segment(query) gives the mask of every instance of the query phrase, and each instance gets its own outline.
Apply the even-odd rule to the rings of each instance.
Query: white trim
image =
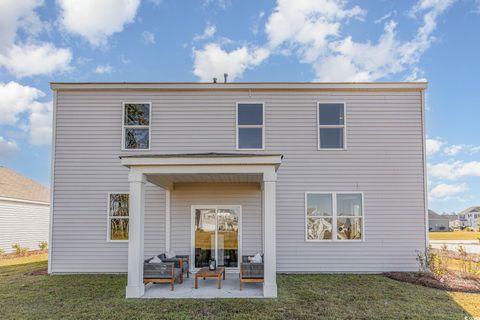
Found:
[[[170,252],[171,248],[170,238],[171,222],[171,191],[168,189],[166,189],[165,192],[166,199],[165,200],[166,209],[165,214],[165,250],[166,252]]]
[[[33,204],[44,205],[48,206],[51,204],[48,202],[39,201],[31,200],[20,199],[4,197],[0,197],[0,201],[4,201],[15,202]]]
[[[239,220],[238,225],[238,254],[237,259],[238,257],[237,267],[225,267],[225,271],[233,271],[237,272],[242,259],[242,236],[243,232],[242,219],[242,205],[191,205],[191,258],[191,269],[194,273],[198,268],[195,268],[195,209],[214,209],[216,216],[215,243],[215,257],[217,257],[218,243],[218,209],[231,209],[238,210],[238,216]],[[219,260],[216,258],[217,264]]]
[[[205,83],[188,82],[180,83],[168,82],[134,83],[130,82],[116,83],[98,83],[93,82],[83,83],[69,83],[53,82],[50,85],[53,90],[65,90],[118,89],[126,90],[129,89],[156,89],[171,90],[175,89],[180,90],[206,90],[210,89],[221,90],[243,89],[247,90],[262,89],[293,90],[330,90],[334,89],[341,90],[352,90],[371,89],[390,90],[394,89],[413,90],[418,90],[427,89],[428,82],[265,82]]]
[[[53,116],[52,123],[52,133],[51,156],[51,171],[50,194],[50,203],[49,226],[48,254],[48,274],[52,274],[52,262],[53,232],[53,226],[54,204],[54,196],[55,190],[54,186],[55,178],[55,162],[56,140],[56,120],[57,98],[57,93],[54,89],[53,93],[53,97],[52,116]]]
[[[130,219],[130,211],[128,217],[122,216],[120,217],[110,216],[110,196],[113,194],[124,194],[129,195],[129,200],[128,200],[130,203],[130,197],[129,192],[108,192],[107,195],[107,236],[106,241],[112,243],[128,243],[128,240],[112,240],[111,237],[111,225],[110,220],[119,218],[122,219]]]
[[[236,135],[235,134],[236,140],[236,150],[240,151],[241,150],[249,151],[256,150],[265,150],[265,122],[266,124],[265,117],[265,102],[252,102],[254,101],[243,102],[239,101],[241,102],[236,102],[235,110],[236,118],[235,126],[236,130],[235,129]],[[262,124],[260,125],[239,125],[238,122],[238,108],[239,104],[261,104],[262,106]],[[240,148],[239,145],[239,129],[241,128],[262,128],[262,148]]]
[[[162,166],[171,165],[175,166],[188,165],[198,166],[211,165],[275,165],[277,168],[281,163],[282,159],[281,155],[264,155],[260,156],[250,156],[228,157],[147,157],[121,157],[121,164],[125,166]]]
[[[152,120],[152,102],[137,102],[123,101],[122,104],[122,132],[121,151],[146,151],[151,150],[151,146],[152,140],[151,142]],[[125,105],[127,104],[148,104],[149,106],[149,123],[148,128],[149,132],[149,136],[148,147],[150,148],[144,149],[129,149],[125,148],[125,113]],[[126,127],[130,128],[134,128],[145,129],[148,127],[145,125],[129,125]]]
[[[338,101],[316,101],[316,120],[317,126],[316,131],[317,129],[317,150],[322,151],[342,151],[347,150],[347,103],[343,101],[342,102]],[[319,117],[320,113],[319,109],[321,104],[343,104],[344,114],[344,125],[320,125]],[[343,128],[343,148],[321,148],[320,143],[320,128]]]
[[[365,236],[365,209],[364,192],[358,191],[338,191],[326,192],[306,191],[304,195],[304,223],[305,231],[304,236],[305,242],[323,243],[340,242],[338,243],[364,242],[366,237]],[[309,194],[315,194],[332,195],[332,201],[332,239],[314,240],[309,240],[308,237],[307,209],[308,209],[307,199]],[[362,218],[362,230],[361,239],[349,239],[343,240],[337,239],[337,219],[339,218],[337,214],[337,194],[360,194],[362,203],[362,214],[360,217],[352,216],[340,216],[347,218]]]
[[[421,92],[421,104],[422,138],[422,148],[423,168],[424,190],[424,206],[425,222],[425,253],[429,244],[429,229],[428,206],[428,187],[427,170],[426,147],[426,122],[425,117],[426,119],[425,110],[425,92],[423,89]]]

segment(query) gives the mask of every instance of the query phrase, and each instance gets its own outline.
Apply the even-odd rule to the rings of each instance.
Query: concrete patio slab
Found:
[[[239,282],[239,277],[238,273],[226,273],[226,279],[221,281],[221,289],[217,289],[217,279],[212,278],[208,278],[205,280],[199,279],[199,289],[194,289],[194,277],[192,273],[189,278],[185,278],[183,284],[175,283],[175,290],[171,291],[170,284],[148,284],[145,288],[145,293],[142,298],[182,299],[207,299],[230,298],[263,298],[263,283],[245,283],[242,291],[240,291]]]

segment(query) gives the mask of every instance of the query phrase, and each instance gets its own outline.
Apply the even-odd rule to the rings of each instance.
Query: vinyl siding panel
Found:
[[[18,243],[21,247],[25,247],[31,250],[38,250],[40,241],[48,241],[50,206],[43,204],[37,204],[21,202],[0,200],[0,247],[7,252],[13,252],[12,245]]]
[[[106,192],[128,191],[127,170],[120,165],[119,155],[138,154],[203,152],[236,152],[235,111],[235,102],[265,102],[265,150],[257,153],[281,153],[285,157],[278,171],[277,192],[277,270],[281,272],[379,272],[389,270],[416,270],[415,249],[424,249],[425,239],[423,150],[421,91],[306,91],[302,92],[262,91],[221,91],[111,91],[59,91],[57,95],[53,238],[52,259],[53,272],[69,272],[84,271],[114,272],[126,270],[126,243],[106,243]],[[305,242],[304,195],[305,191],[363,191],[364,195],[365,241],[352,243],[332,242]],[[152,101],[151,151],[121,151],[121,130],[122,101]],[[318,102],[346,102],[347,151],[317,150],[317,106]],[[152,254],[164,249],[164,193],[159,187],[148,186],[146,206],[145,254]],[[213,202],[215,195],[202,188],[197,192],[185,190],[181,203],[172,202],[172,250],[188,251],[190,241],[190,200],[185,197],[201,200],[200,195]],[[180,199],[180,191],[173,190],[172,199]],[[251,236],[261,237],[260,231],[252,231]],[[228,200],[228,192],[217,201]],[[240,190],[232,186],[231,195]]]

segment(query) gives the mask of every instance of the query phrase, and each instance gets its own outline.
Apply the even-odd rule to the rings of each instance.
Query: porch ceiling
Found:
[[[157,185],[163,186],[168,185],[179,183],[258,183],[262,181],[262,174],[255,174],[250,174],[147,174],[146,177],[147,181]]]

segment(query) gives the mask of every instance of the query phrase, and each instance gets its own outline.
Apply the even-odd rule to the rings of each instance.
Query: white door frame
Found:
[[[191,258],[191,269],[194,273],[199,269],[195,267],[195,209],[215,209],[216,214],[218,209],[232,209],[237,210],[239,219],[238,226],[238,267],[225,267],[226,272],[233,271],[238,272],[242,257],[242,205],[191,205]],[[215,253],[218,249],[218,238],[216,235],[215,242]],[[216,222],[216,226],[215,234],[218,235],[217,224]],[[217,222],[218,217],[216,215],[216,220]]]

